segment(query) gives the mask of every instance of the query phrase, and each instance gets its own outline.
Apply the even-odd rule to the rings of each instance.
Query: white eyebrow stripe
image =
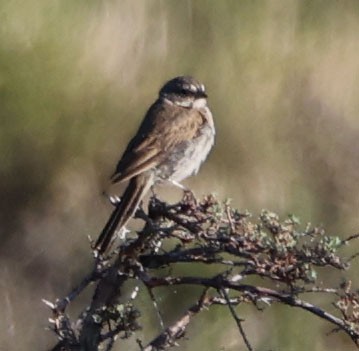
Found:
[[[197,88],[194,84],[190,84],[190,86],[189,87],[192,92],[197,92]]]
[[[205,87],[204,84],[202,84],[201,83],[200,88],[203,93],[205,91]]]

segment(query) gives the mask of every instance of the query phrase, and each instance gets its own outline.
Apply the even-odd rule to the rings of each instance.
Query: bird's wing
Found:
[[[156,102],[148,111],[136,135],[129,144],[117,166],[115,172],[111,178],[113,183],[125,181],[130,179],[139,174],[157,166],[165,159],[167,154],[176,146],[183,142],[189,141],[197,136],[201,126],[205,121],[205,117],[199,111]]]

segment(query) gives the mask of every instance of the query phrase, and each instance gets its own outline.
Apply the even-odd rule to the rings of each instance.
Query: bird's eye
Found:
[[[183,94],[187,94],[187,89],[183,88],[181,90],[182,95]]]

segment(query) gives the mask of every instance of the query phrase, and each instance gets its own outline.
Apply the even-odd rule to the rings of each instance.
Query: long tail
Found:
[[[146,173],[135,176],[131,179],[119,203],[114,210],[98,238],[96,242],[95,247],[99,254],[103,254],[106,251],[117,228],[121,228],[126,225],[128,221],[133,215],[137,208],[138,204],[153,184],[153,175],[150,173]]]

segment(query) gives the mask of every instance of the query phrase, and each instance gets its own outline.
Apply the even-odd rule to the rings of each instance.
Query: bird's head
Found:
[[[204,85],[192,77],[188,76],[180,76],[170,80],[166,83],[164,85],[159,92],[159,96],[166,99],[175,104],[179,106],[190,108],[197,108],[204,107],[206,104],[207,94],[206,94]]]

